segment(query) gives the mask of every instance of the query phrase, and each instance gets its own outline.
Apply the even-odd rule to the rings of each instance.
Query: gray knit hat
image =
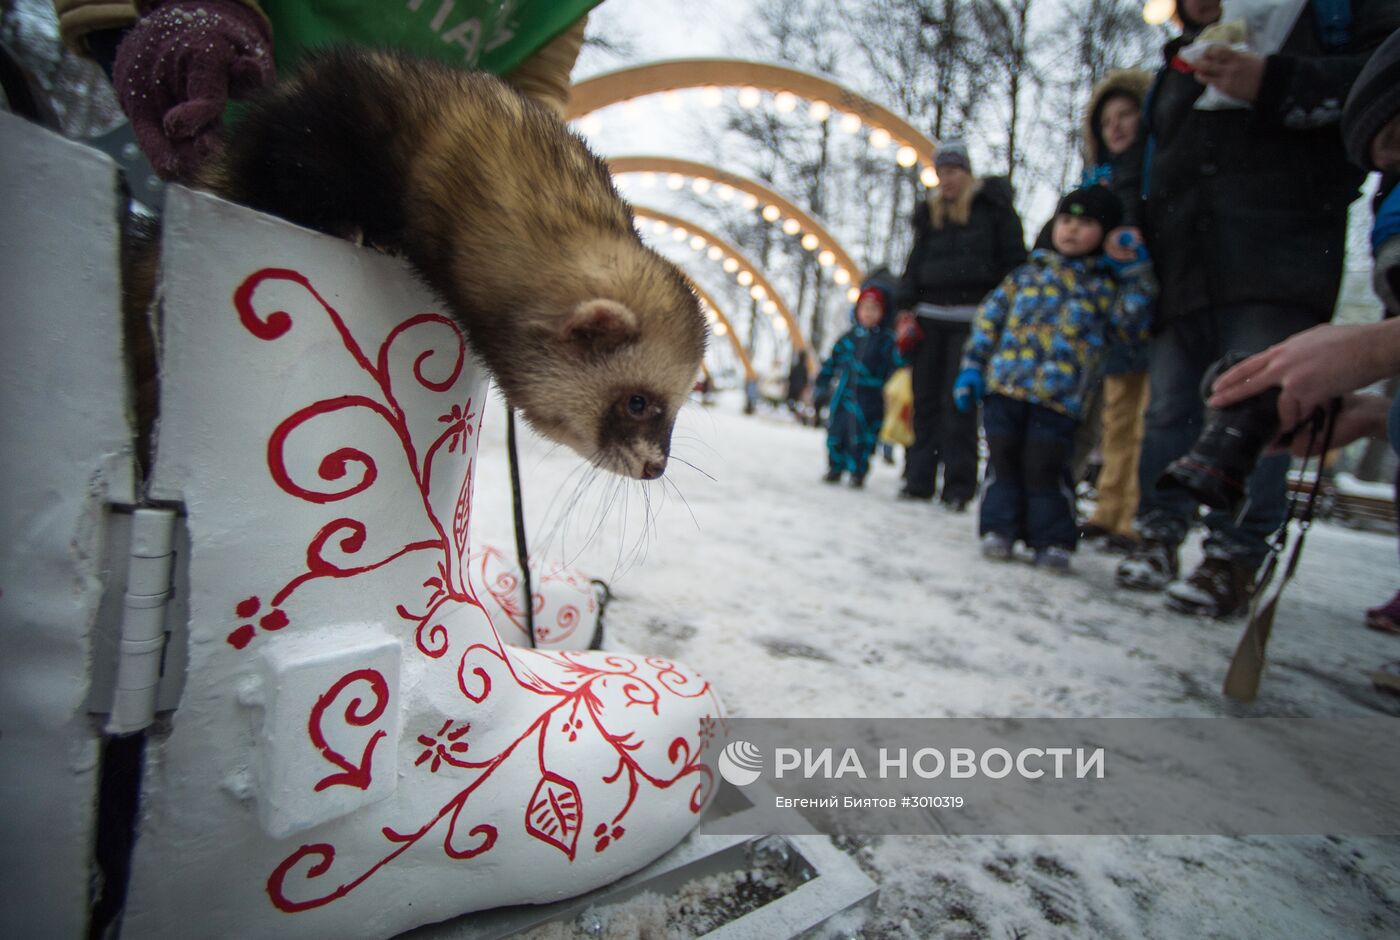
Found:
[[[959,167],[971,174],[971,166],[966,144],[960,140],[949,140],[940,145],[935,156],[934,164],[936,168],[953,167]]]
[[[1400,111],[1400,30],[1397,30],[1375,51],[1358,76],[1347,99],[1342,116],[1341,128],[1348,155],[1352,162],[1368,170],[1378,169],[1372,164],[1370,154],[1371,144],[1383,126]]]

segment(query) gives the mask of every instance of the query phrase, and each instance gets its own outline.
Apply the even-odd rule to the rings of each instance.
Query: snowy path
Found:
[[[1072,576],[1056,578],[1022,563],[996,564],[978,557],[974,515],[896,501],[897,469],[877,463],[864,492],[822,484],[823,436],[775,414],[744,418],[728,401],[715,408],[687,407],[678,426],[675,453],[715,479],[673,461],[667,476],[678,488],[650,486],[656,528],[642,544],[642,488],[596,475],[583,498],[564,512],[583,474],[575,456],[523,434],[522,463],[532,550],[575,560],[591,575],[612,580],[615,598],[606,615],[610,644],[680,659],[712,680],[734,715],[813,717],[910,716],[1189,717],[1234,714],[1325,717],[1400,713],[1400,703],[1373,691],[1362,673],[1400,655],[1400,640],[1363,629],[1361,610],[1386,599],[1400,581],[1394,538],[1319,524],[1279,612],[1260,700],[1249,711],[1230,704],[1217,692],[1243,623],[1224,624],[1172,614],[1153,596],[1118,590],[1111,581],[1115,557],[1081,550]],[[881,886],[881,905],[866,935],[909,937],[1332,937],[1400,935],[1400,839],[1164,837],[985,837],[884,837],[850,849]],[[504,418],[497,407],[485,422],[475,539],[510,545],[509,492],[504,460]]]

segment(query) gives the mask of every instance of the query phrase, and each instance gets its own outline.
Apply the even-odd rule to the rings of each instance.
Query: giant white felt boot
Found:
[[[152,497],[184,506],[189,536],[189,676],[169,736],[148,745],[141,823],[123,935],[135,937],[379,937],[471,910],[574,896],[636,870],[675,845],[696,823],[718,784],[710,761],[722,711],[707,681],[662,658],[570,651],[531,651],[506,645],[482,605],[468,558],[477,444],[487,384],[457,329],[401,263],[198,194],[172,188],[165,215],[162,399]]]

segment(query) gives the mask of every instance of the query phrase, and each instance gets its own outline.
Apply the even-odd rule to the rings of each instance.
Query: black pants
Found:
[[[978,483],[977,416],[975,408],[963,413],[956,410],[952,396],[952,387],[959,370],[963,348],[970,334],[970,324],[919,317],[918,324],[924,335],[923,341],[914,352],[912,364],[914,444],[908,450],[905,479],[908,492],[917,497],[932,497],[935,492],[939,467],[943,468],[942,499],[947,502],[969,502],[975,497]]]
[[[985,492],[980,509],[979,534],[998,533],[1013,541],[1023,539],[1030,548],[1058,546],[1074,549],[1077,537],[1073,490],[1066,484],[1077,422],[1063,414],[1043,406],[992,394],[983,402],[983,420],[990,456],[990,483]]]

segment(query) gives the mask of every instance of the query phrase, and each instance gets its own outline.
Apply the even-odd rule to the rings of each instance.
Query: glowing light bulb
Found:
[[[815,250],[819,244],[819,239],[814,233],[807,233],[802,237],[801,242],[802,247],[809,251]]]
[[[689,237],[689,233],[683,228],[678,227],[673,230],[672,235],[673,239],[677,242],[683,242]]]
[[[699,194],[703,194],[709,191],[711,187],[711,180],[703,178],[697,178],[692,181],[692,188],[695,193]]]
[[[679,174],[670,174],[667,179],[667,188],[673,191],[679,191],[685,184],[685,177]]]
[[[808,112],[812,119],[818,122],[824,121],[831,115],[831,107],[827,102],[820,100],[812,102],[808,108]]]
[[[801,230],[801,226],[797,219],[789,218],[783,222],[783,229],[784,233],[790,236],[796,236]]]
[[[920,176],[921,183],[927,188],[932,189],[938,185],[939,179],[937,174],[933,167],[929,166],[925,166],[922,170]]]
[[[707,256],[713,261],[719,261],[723,256],[723,251],[717,246],[710,246],[707,252]]]
[[[716,188],[717,193],[722,200],[727,202],[732,200],[735,194],[734,188],[726,183],[721,183]]]
[[[852,113],[846,113],[841,118],[839,124],[840,129],[849,134],[855,134],[861,129],[862,123],[859,115]]]
[[[662,106],[665,111],[674,112],[681,110],[682,104],[682,100],[679,92],[672,90],[664,93],[662,97]]]
[[[689,244],[692,249],[698,252],[705,248],[707,243],[703,237],[696,235],[691,238]]]
[[[891,143],[891,137],[889,132],[882,128],[875,128],[870,135],[869,142],[872,147],[877,150],[883,150]]]
[[[844,286],[850,282],[851,276],[849,272],[843,268],[837,268],[833,274],[833,279],[836,284]]]
[[[723,102],[723,91],[717,86],[710,85],[704,87],[701,92],[701,99],[703,106],[712,108],[717,107]]]
[[[750,286],[754,281],[754,276],[752,272],[747,270],[744,270],[739,272],[736,279],[739,284],[745,287]]]
[[[725,272],[731,274],[738,270],[739,266],[739,262],[734,257],[729,257],[724,260],[722,267]]]
[[[778,310],[778,307],[775,301],[770,299],[764,302],[763,307],[764,312],[770,315],[776,314]]]
[[[850,302],[854,303],[858,301],[860,293],[859,287],[852,287],[847,292],[847,297]]]
[[[777,221],[781,215],[781,211],[777,206],[769,204],[764,207],[761,214],[763,219],[771,223]]]
[[[745,86],[740,91],[738,95],[738,101],[741,106],[747,109],[751,109],[757,106],[761,102],[762,98],[761,92],[758,88],[751,86]]]
[[[741,202],[744,209],[752,211],[758,207],[758,198],[752,194],[746,193]]]
[[[653,223],[653,232],[659,235],[666,233],[669,229],[669,224],[661,220],[655,220]]]
[[[1166,22],[1175,12],[1175,0],[1147,0],[1142,13],[1144,21],[1150,25],[1160,25]]]
[[[774,102],[774,106],[777,111],[784,113],[789,113],[795,110],[797,103],[797,99],[795,95],[787,91],[780,91],[775,95]]]
[[[834,263],[835,257],[834,253],[830,250],[822,250],[818,256],[818,261],[820,265],[824,267],[829,266]]]
[[[728,332],[727,326],[722,322],[716,322],[713,328],[714,333],[718,336],[725,336]]]
[[[763,301],[766,297],[766,292],[761,285],[754,285],[750,290],[750,296],[757,301]]]
[[[781,333],[786,333],[788,328],[786,321],[782,319],[775,319],[772,325],[776,332]]]
[[[911,167],[918,161],[918,155],[914,148],[907,145],[903,145],[896,151],[896,162],[903,167]]]
[[[657,177],[655,173],[651,172],[647,172],[642,174],[641,175],[641,183],[644,188],[654,188],[657,183]]]

